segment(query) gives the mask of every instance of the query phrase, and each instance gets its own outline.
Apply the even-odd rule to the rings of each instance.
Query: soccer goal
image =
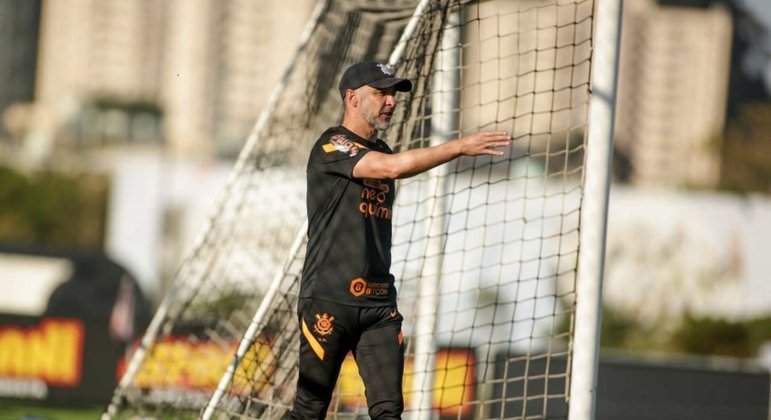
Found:
[[[392,220],[394,228],[392,255],[407,354],[404,384],[407,419],[568,418],[590,418],[596,366],[597,326],[612,127],[617,10],[609,10],[606,50],[594,38],[602,0],[337,0],[318,2],[294,58],[247,141],[223,194],[142,340],[136,347],[103,418],[282,418],[291,407],[297,373],[299,333],[295,311],[305,247],[305,168],[310,146],[323,130],[340,122],[341,104],[336,85],[342,71],[353,62],[376,59],[389,62],[400,76],[413,80],[413,92],[401,94],[392,126],[382,135],[395,151],[427,146],[480,130],[507,130],[515,141],[502,157],[464,158],[399,182]],[[367,414],[364,389],[352,358],[343,367],[327,418],[354,419]],[[603,59],[604,71],[592,64]]]

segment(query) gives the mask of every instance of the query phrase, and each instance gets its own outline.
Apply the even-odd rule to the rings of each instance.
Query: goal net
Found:
[[[343,70],[356,61],[375,59],[392,63],[398,75],[413,80],[413,92],[400,95],[392,126],[382,135],[395,151],[427,146],[481,130],[504,130],[515,139],[503,157],[463,158],[398,183],[392,218],[394,230],[392,254],[406,349],[404,388],[407,417],[461,419],[567,417],[571,355],[588,110],[594,4],[592,0],[498,0],[476,1],[339,0],[320,3],[312,17],[296,55],[245,145],[225,190],[194,248],[177,271],[175,281],[141,343],[136,345],[104,418],[282,418],[291,407],[297,373],[299,338],[296,305],[305,247],[305,166],[311,145],[327,127],[339,124],[342,108],[336,84]],[[328,418],[353,418],[367,413],[363,387],[352,358],[343,365]]]

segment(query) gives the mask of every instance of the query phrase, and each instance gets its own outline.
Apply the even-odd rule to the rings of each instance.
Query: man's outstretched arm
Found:
[[[471,156],[484,155],[501,156],[504,152],[494,149],[510,145],[511,137],[505,132],[479,132],[435,146],[409,150],[394,154],[389,154],[373,151],[369,152],[358,161],[353,170],[353,178],[386,179],[395,179],[404,178],[416,175],[461,156]]]

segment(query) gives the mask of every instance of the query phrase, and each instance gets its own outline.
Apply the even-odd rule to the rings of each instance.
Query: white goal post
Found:
[[[595,409],[600,336],[602,293],[608,209],[614,130],[614,124],[621,25],[622,0],[598,0],[595,9],[595,45],[593,53],[592,94],[590,101],[584,193],[585,197],[582,208],[580,241],[583,246],[579,258],[576,310],[569,411],[569,420],[591,420],[595,418]]]

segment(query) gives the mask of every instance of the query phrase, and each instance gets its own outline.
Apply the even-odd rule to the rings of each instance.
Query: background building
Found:
[[[725,125],[726,105],[729,76],[732,35],[732,19],[729,10],[719,3],[705,7],[688,7],[681,5],[663,5],[653,0],[625,2],[622,30],[617,110],[616,149],[626,156],[631,165],[629,180],[634,184],[650,186],[692,186],[713,187],[719,184],[721,137]]]
[[[19,133],[33,163],[45,160],[55,147],[135,143],[163,145],[168,154],[193,158],[232,157],[237,153],[271,91],[293,53],[314,2],[299,0],[284,2],[217,1],[93,0],[76,0],[70,2],[44,1],[40,19],[39,67],[34,72],[34,60],[20,61],[26,71],[17,73],[27,77],[37,74],[34,97],[29,86],[26,95],[9,96],[5,102],[33,102],[25,110],[11,114],[12,124],[25,126]],[[27,44],[19,43],[17,50],[29,53],[36,44],[34,25],[16,25],[28,31]],[[9,11],[18,13],[35,7],[22,7],[23,2],[7,2]],[[14,49],[3,49],[10,55]],[[7,29],[3,33],[17,33]]]

